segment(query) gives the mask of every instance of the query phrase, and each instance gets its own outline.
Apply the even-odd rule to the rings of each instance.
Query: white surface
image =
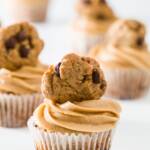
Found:
[[[149,96],[138,101],[131,101],[133,102],[127,101],[121,102],[123,109],[120,122],[116,131],[115,137],[113,143],[112,150],[150,150],[150,141],[149,143],[150,135],[150,93]],[[50,19],[54,21],[52,23],[37,25],[40,32],[41,36],[45,41],[45,46],[44,50],[41,55],[40,58],[43,62],[48,64],[58,62],[64,54],[70,51],[69,44],[68,32],[67,31],[68,29],[64,22],[68,22],[73,15],[72,6],[72,0],[54,0],[53,3],[54,9],[52,13],[53,17]],[[0,150],[32,150],[34,149],[31,137],[27,129],[4,129],[0,128]],[[112,4],[116,10],[120,15],[118,16],[127,17],[134,17],[143,20],[149,26],[150,21],[149,20],[150,8],[149,10],[150,0],[124,0],[118,1],[114,0],[110,0]],[[9,16],[6,15],[6,12],[2,11],[0,6],[0,12],[2,17],[7,23]],[[58,4],[59,1],[59,6]]]

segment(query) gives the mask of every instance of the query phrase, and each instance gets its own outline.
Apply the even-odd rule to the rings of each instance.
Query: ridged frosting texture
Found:
[[[24,66],[18,70],[14,71],[9,70],[5,69],[4,68],[0,69],[0,93],[6,93],[19,94],[17,95],[23,94],[38,93],[42,90],[40,90],[41,82],[41,78],[43,74],[47,67],[41,64],[36,65],[38,66]]]
[[[149,71],[150,67],[150,52],[148,50],[144,49],[139,49],[128,47],[117,47],[112,45],[109,45],[105,46],[99,46],[93,49],[91,55],[95,57],[99,60],[100,60],[101,64],[108,67],[112,67],[133,68],[137,68],[142,70]]]
[[[71,132],[78,133],[92,133],[111,130],[115,127],[118,120],[121,109],[118,103],[114,101],[108,100],[91,100],[80,102],[75,102],[73,103],[69,102],[69,101],[63,104],[55,104],[49,100],[45,100],[45,103],[44,103],[38,107],[34,113],[35,123],[41,128],[47,130],[51,132],[56,132],[73,133]]]

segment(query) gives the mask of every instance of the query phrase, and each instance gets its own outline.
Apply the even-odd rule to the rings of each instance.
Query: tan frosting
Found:
[[[79,32],[84,32],[88,34],[94,34],[105,33],[115,19],[105,21],[103,20],[98,20],[92,19],[88,18],[90,19],[84,18],[77,18],[79,19],[75,21],[73,27],[74,25],[74,30],[81,31]]]
[[[55,104],[50,101],[51,100],[46,100],[46,102],[38,107],[34,113],[35,123],[41,128],[47,130],[51,132],[56,132],[56,131],[68,133],[74,132],[76,133],[80,132],[91,133],[105,131],[114,128],[119,118],[119,116],[121,109],[118,103],[114,101],[108,100],[91,100],[80,102],[71,103],[69,101],[63,104]]]
[[[150,52],[148,50],[134,49],[136,48],[126,47],[116,47],[112,45],[108,45],[106,46],[99,46],[93,49],[91,55],[99,60],[103,66],[112,67],[122,67],[138,68],[143,70],[148,71],[150,70]]]
[[[23,94],[27,94],[40,92],[41,78],[43,74],[47,67],[43,65],[39,64],[38,65],[34,67],[35,66],[24,66],[20,69],[15,71],[11,71],[3,68],[1,69],[0,70],[0,92],[3,93]]]

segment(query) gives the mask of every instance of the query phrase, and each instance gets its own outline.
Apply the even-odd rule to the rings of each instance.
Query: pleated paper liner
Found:
[[[12,128],[23,127],[27,125],[27,121],[32,114],[35,109],[40,103],[42,100],[42,95],[37,93],[38,94],[25,95],[21,95],[19,96],[11,94],[0,94],[0,126],[3,127]]]
[[[104,73],[106,78],[107,84],[107,89],[105,95],[106,96],[107,96],[120,99],[137,99],[143,96],[149,91],[150,87],[150,72],[146,72],[141,70],[135,69],[109,69],[103,68]]]
[[[41,129],[37,127],[34,123],[34,119],[32,116],[28,122],[28,126],[33,138],[34,143],[36,150],[110,150],[112,138],[113,136],[114,130],[111,130],[103,132],[98,133],[86,134],[74,134],[76,133],[69,134],[65,134],[58,132],[49,132]]]

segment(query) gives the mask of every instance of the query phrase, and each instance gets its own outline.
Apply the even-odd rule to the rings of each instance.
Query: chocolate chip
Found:
[[[38,127],[35,123],[34,127],[37,128]]]
[[[23,45],[21,45],[19,49],[19,53],[22,58],[26,58],[28,56],[30,49],[26,47]]]
[[[101,14],[100,14],[96,16],[96,19],[105,20],[106,19],[105,15]]]
[[[82,59],[80,60],[85,61],[85,58],[83,57],[80,58]]]
[[[84,4],[88,4],[87,5],[91,4],[91,0],[82,0]]]
[[[100,0],[100,3],[106,4],[106,0]]]
[[[98,84],[100,83],[100,77],[99,73],[95,68],[92,73],[92,77],[93,83]]]
[[[60,68],[61,62],[59,62],[55,67],[55,72],[58,77],[60,77]]]
[[[17,42],[15,38],[13,37],[9,38],[5,43],[5,46],[7,50],[15,48],[15,46]]]
[[[138,46],[142,46],[144,41],[144,38],[143,37],[139,37],[139,39],[138,37],[136,42]]]
[[[26,32],[24,31],[20,31],[16,36],[17,41],[20,42],[24,41],[26,38]]]

